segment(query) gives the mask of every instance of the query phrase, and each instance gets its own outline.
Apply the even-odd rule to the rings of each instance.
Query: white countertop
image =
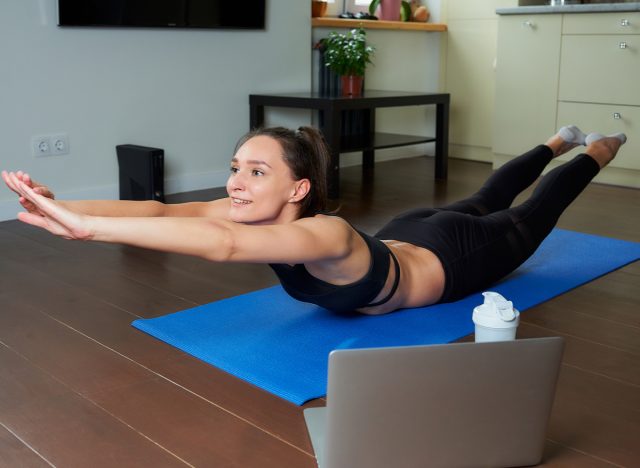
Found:
[[[500,8],[495,11],[499,15],[530,14],[561,13],[591,13],[614,12],[619,12],[640,11],[640,2],[627,2],[625,3],[611,3],[589,4],[566,5],[558,6],[543,5],[531,6],[524,6],[508,8]]]

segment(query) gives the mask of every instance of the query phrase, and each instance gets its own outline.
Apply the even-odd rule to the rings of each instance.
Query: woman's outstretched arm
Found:
[[[120,217],[161,217],[165,216],[180,217],[205,217],[227,219],[229,207],[229,198],[205,202],[192,202],[177,204],[167,204],[152,200],[142,201],[116,200],[88,200],[58,201],[61,205],[75,212],[95,216]],[[18,171],[13,174],[15,178],[33,189],[37,193],[51,199],[56,198],[50,188],[43,184],[35,181],[26,172]],[[19,202],[28,212],[35,212],[35,207],[28,200],[21,196],[8,172],[2,170],[2,178],[10,189],[19,195]]]
[[[326,217],[302,219],[290,224],[262,226],[250,226],[220,219],[189,217],[185,218],[165,217],[107,217],[86,215],[69,210],[57,202],[39,194],[23,182],[10,175],[18,193],[36,207],[37,212],[22,212],[17,215],[21,221],[47,230],[53,234],[69,239],[118,243],[158,250],[202,257],[213,261],[224,262],[301,263],[343,259],[349,255],[353,248],[354,232],[347,223],[338,218]]]

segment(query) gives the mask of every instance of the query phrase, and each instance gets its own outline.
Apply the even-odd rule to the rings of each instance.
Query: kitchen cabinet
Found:
[[[443,82],[445,91],[451,95],[450,135],[451,154],[456,157],[491,162],[493,157],[491,152],[493,127],[495,64],[498,17],[495,12],[498,7],[517,6],[517,0],[446,0],[443,4],[448,30],[444,47]]]
[[[496,92],[493,139],[493,149],[495,153],[511,155],[517,155],[538,144],[542,143],[554,132],[557,105],[559,62],[561,41],[561,15],[535,15],[523,16],[500,17],[497,49]]]
[[[621,13],[607,13],[595,15],[564,15],[563,24],[561,67],[559,82],[558,123],[573,122],[587,129],[593,129],[606,134],[623,131],[631,138],[609,167],[640,170],[640,141],[632,137],[640,127],[640,13]]]
[[[597,178],[601,182],[640,187],[640,157],[640,141],[633,137],[640,128],[640,87],[637,82],[640,75],[640,12],[611,12],[601,13],[518,15],[501,16],[499,20],[496,89],[496,104],[493,147],[496,166],[545,139],[561,126],[575,124],[587,132],[594,131],[606,133],[625,132],[630,138],[614,160]],[[565,160],[580,152],[578,148],[560,159]]]

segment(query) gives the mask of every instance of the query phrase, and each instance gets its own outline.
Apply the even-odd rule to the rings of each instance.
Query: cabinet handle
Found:
[[[630,25],[630,21],[627,19],[621,19],[620,22],[620,26],[625,27],[631,26]]]
[[[536,28],[535,27],[535,24],[531,21],[527,20],[527,21],[522,22],[523,26],[528,27],[532,29]]]
[[[626,49],[628,48],[628,44],[625,42],[620,42],[619,44],[619,48],[622,49]]]
[[[621,120],[622,118],[621,114],[617,112],[614,112],[613,115],[613,119],[617,120]]]

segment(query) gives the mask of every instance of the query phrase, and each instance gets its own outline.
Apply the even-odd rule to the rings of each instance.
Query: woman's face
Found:
[[[285,222],[290,222],[297,218],[298,206],[297,204],[301,182],[294,180],[291,170],[284,160],[282,148],[276,140],[268,136],[261,135],[251,138],[240,147],[231,161],[231,173],[228,179],[226,188],[231,200],[229,216],[232,221],[250,224],[275,224]]]

